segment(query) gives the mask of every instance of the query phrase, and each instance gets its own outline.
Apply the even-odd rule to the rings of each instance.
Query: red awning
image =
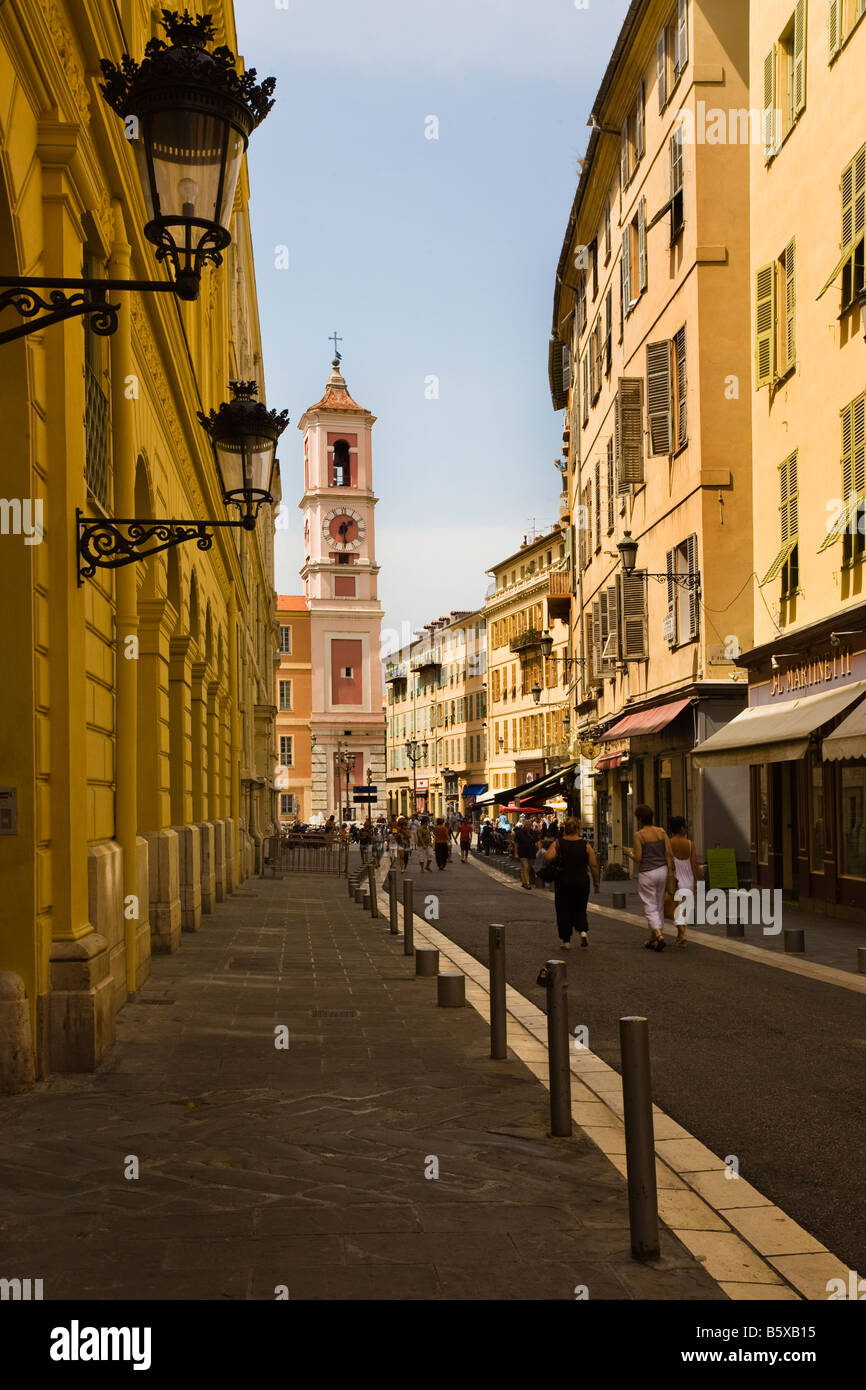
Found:
[[[600,741],[609,741],[622,738],[629,738],[657,733],[667,727],[679,713],[691,703],[691,699],[684,699],[625,716],[601,737]]]
[[[598,759],[594,766],[594,771],[601,772],[614,769],[619,766],[622,762],[624,756],[622,752],[603,756]]]

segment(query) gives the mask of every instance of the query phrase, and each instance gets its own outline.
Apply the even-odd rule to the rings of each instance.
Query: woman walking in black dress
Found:
[[[593,848],[582,838],[579,821],[570,816],[564,823],[562,836],[551,844],[543,856],[547,862],[556,861],[557,869],[554,885],[555,906],[558,932],[564,949],[570,949],[572,933],[576,930],[580,935],[582,947],[588,947],[588,923],[586,911],[591,873],[596,893],[599,889],[599,866]]]

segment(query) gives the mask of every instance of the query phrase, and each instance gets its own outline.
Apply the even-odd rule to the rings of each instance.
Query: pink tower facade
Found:
[[[379,601],[375,541],[371,438],[375,416],[351,399],[336,356],[323,398],[305,412],[298,424],[304,439],[304,494],[300,504],[304,521],[305,559],[301,571],[310,618],[312,677],[311,733],[313,737],[311,803],[313,817],[335,815],[363,820],[368,812],[363,804],[353,804],[353,787],[372,782],[378,789],[378,799],[368,807],[372,817],[385,813],[385,743],[380,646],[382,609]]]

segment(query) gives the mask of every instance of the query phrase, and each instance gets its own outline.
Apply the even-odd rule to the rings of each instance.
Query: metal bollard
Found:
[[[414,886],[413,880],[404,877],[403,884],[403,917],[404,939],[404,955],[410,956],[414,954],[413,894]]]
[[[785,928],[783,932],[784,938],[784,948],[785,952],[796,953],[805,953],[805,934],[804,929],[798,928]]]
[[[355,875],[352,874],[347,876],[348,892],[350,900],[353,896],[357,881]]]
[[[659,1255],[658,1213],[648,1031],[648,1020],[642,1017],[626,1017],[619,1020],[626,1148],[629,1211],[632,1257],[642,1261],[657,1259]]]
[[[866,974],[866,947],[857,947],[858,973]]]
[[[370,885],[364,884],[361,887],[361,904],[365,911],[371,910],[371,894],[369,886]]]
[[[743,922],[735,921],[726,923],[726,937],[731,938],[743,938],[745,933]]]
[[[356,882],[353,891],[353,896],[356,903],[360,904],[362,900],[362,892],[360,884]]]
[[[490,1011],[491,1058],[498,1060],[507,1059],[506,965],[506,934],[504,924],[490,924],[488,932],[490,971],[489,989]]]
[[[378,905],[377,886],[374,863],[370,863],[367,869],[369,882],[370,909],[372,918],[377,919],[380,917]]]
[[[456,1008],[465,1006],[465,976],[458,972],[444,972],[437,975],[437,1005],[441,1007]]]
[[[612,905],[614,909],[624,910],[626,908],[627,898],[625,892],[616,892],[612,894]]]
[[[395,870],[390,869],[388,879],[389,911],[390,933],[395,935],[398,934],[398,897],[397,880]]]
[[[431,947],[418,947],[415,951],[416,977],[433,977],[438,974],[439,962],[439,950]]]
[[[566,966],[564,961],[549,960],[539,973],[536,982],[546,986],[551,1133],[555,1137],[566,1137],[572,1135],[571,1096],[571,1076],[570,1072]]]

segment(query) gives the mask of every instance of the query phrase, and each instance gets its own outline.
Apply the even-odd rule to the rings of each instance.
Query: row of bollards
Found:
[[[619,1020],[631,1250],[634,1258],[641,1261],[657,1259],[660,1253],[648,1023],[645,1017],[626,1017]],[[570,1046],[566,962],[550,959],[538,974],[538,982],[546,988],[551,1136],[572,1136]],[[403,878],[403,903],[404,955],[414,955],[416,978],[436,978],[438,1007],[463,1007],[465,1003],[465,977],[461,972],[439,972],[440,954],[436,947],[413,947],[413,880]],[[503,924],[490,924],[488,937],[489,957],[490,1053],[493,1060],[507,1060],[506,930]],[[375,871],[371,864],[349,879],[349,893],[378,917]],[[397,876],[392,868],[386,878],[389,902],[390,934],[398,934],[399,909]],[[361,877],[368,878],[366,894],[361,890]]]

